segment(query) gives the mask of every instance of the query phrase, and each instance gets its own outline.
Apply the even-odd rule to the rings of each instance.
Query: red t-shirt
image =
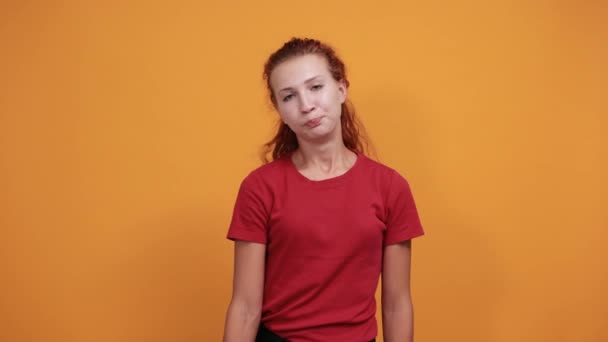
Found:
[[[377,288],[382,267],[383,246],[398,243],[424,234],[409,185],[398,172],[359,153],[356,162],[346,173],[330,179],[315,181],[308,179],[296,169],[290,158],[279,159],[255,169],[243,180],[237,197],[227,239],[262,243],[267,245],[264,295],[261,321],[268,328],[282,337],[294,342],[315,341],[369,341],[377,336],[375,292]]]

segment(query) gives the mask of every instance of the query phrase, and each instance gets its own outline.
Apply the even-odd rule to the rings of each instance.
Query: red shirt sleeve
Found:
[[[227,236],[227,239],[234,240],[241,240],[261,243],[265,244],[267,241],[267,235],[268,219],[270,211],[269,196],[265,196],[266,191],[262,183],[254,174],[250,174],[242,181],[234,207],[232,217]]]
[[[423,228],[421,224],[413,196],[409,185],[405,178],[395,171],[393,171],[390,178],[386,204],[387,216],[386,228],[383,245],[385,246],[405,241],[424,234]]]

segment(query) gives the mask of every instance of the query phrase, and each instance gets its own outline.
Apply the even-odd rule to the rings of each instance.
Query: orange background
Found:
[[[376,147],[380,161],[399,170],[410,181],[428,235],[415,241],[412,277],[417,341],[535,342],[540,341],[608,341],[608,275],[607,144],[608,14],[602,1],[389,1],[365,2],[312,0],[305,2],[264,1],[208,2],[40,1],[3,1],[0,5],[0,271],[0,341],[220,341],[231,288],[233,243],[224,240],[238,185],[247,172],[258,165],[257,149],[270,136],[275,116],[267,99],[260,71],[267,55],[292,36],[313,36],[333,44],[349,66],[352,87],[349,94]]]

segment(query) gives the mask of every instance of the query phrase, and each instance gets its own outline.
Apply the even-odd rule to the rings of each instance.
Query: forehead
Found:
[[[275,67],[270,76],[270,82],[273,89],[277,90],[289,87],[295,87],[303,83],[310,78],[317,76],[330,76],[328,63],[324,57],[314,54],[306,54],[308,55],[299,56],[291,58],[281,63]]]

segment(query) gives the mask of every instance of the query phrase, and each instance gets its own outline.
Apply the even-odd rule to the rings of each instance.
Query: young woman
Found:
[[[384,340],[388,342],[413,341],[413,312],[409,286],[410,278],[411,239],[424,234],[408,182],[396,171],[367,157],[364,152],[360,125],[347,101],[348,82],[344,65],[330,46],[316,40],[293,38],[270,56],[263,70],[270,98],[282,121],[275,137],[266,146],[273,159],[252,171],[241,183],[227,237],[235,242],[235,261],[232,299],[228,309],[224,335],[224,342],[271,341],[326,341],[353,342],[374,341],[377,334],[375,291],[382,274],[382,309]]]

